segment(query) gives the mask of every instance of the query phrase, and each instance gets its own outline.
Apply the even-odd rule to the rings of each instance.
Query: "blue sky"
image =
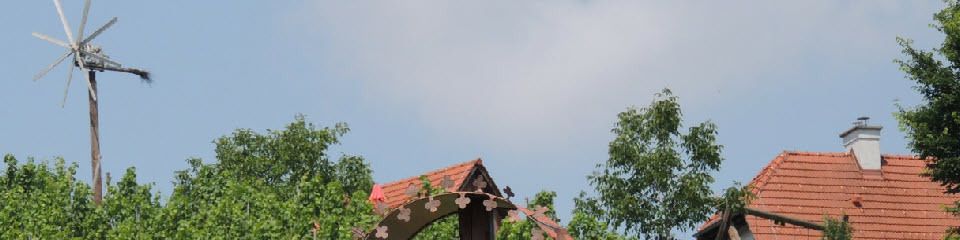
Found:
[[[521,1],[444,2],[440,1],[120,1],[93,1],[87,29],[94,29],[115,16],[120,21],[94,41],[125,66],[146,68],[154,72],[155,82],[148,86],[129,74],[99,73],[102,170],[118,175],[134,165],[142,182],[156,182],[159,190],[169,195],[173,171],[185,168],[185,158],[202,157],[209,163],[214,159],[212,140],[237,128],[279,129],[299,112],[323,126],[345,121],[353,129],[331,153],[363,155],[372,165],[376,182],[385,183],[481,156],[499,185],[509,185],[523,198],[543,189],[557,191],[560,217],[568,221],[574,195],[589,188],[585,178],[605,156],[616,114],[632,105],[646,106],[658,90],[669,86],[680,99],[687,127],[708,119],[719,125],[725,160],[714,189],[724,188],[734,181],[747,182],[782,150],[841,152],[838,134],[859,116],[872,116],[872,123],[884,126],[881,148],[886,153],[909,154],[893,116],[896,101],[912,107],[920,98],[892,60],[901,56],[895,36],[914,39],[925,50],[941,42],[942,36],[929,27],[933,13],[944,6],[941,1],[851,1],[753,2]],[[64,52],[62,48],[30,36],[33,31],[66,40],[52,1],[13,1],[0,10],[0,22],[4,22],[0,63],[0,152],[49,159],[57,155],[79,163],[79,179],[89,180],[89,133],[85,85],[76,73],[65,108],[60,107],[68,67],[62,64],[36,83],[30,79]],[[74,30],[79,23],[82,1],[65,0],[64,8]]]

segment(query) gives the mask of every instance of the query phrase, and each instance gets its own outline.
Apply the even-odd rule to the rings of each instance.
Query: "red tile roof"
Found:
[[[944,212],[940,207],[960,200],[960,196],[942,193],[945,189],[928,178],[919,175],[925,168],[925,161],[913,156],[883,155],[883,164],[880,176],[862,171],[853,155],[841,153],[784,152],[771,161],[750,183],[757,187],[752,191],[758,196],[750,203],[750,207],[819,223],[824,215],[837,217],[844,213],[848,215],[854,229],[854,239],[940,239],[948,228],[960,226],[960,219]],[[773,221],[752,216],[745,217],[756,239],[820,239],[820,231],[807,229],[791,225],[783,226],[775,225]],[[716,221],[718,217],[714,215],[701,229]],[[862,200],[858,205],[852,200],[859,196]]]
[[[469,176],[472,170],[477,166],[482,166],[482,159],[478,159],[461,163],[438,170],[430,172],[424,175],[430,180],[432,187],[439,188],[440,183],[446,175],[450,176],[454,183],[450,190],[456,190],[461,188]],[[412,177],[391,183],[384,184],[382,188],[387,200],[386,202],[390,208],[395,208],[406,202],[410,198],[404,193],[411,182],[422,187],[420,179],[420,175]]]
[[[567,229],[564,228],[550,218],[546,216],[536,216],[534,211],[523,207],[518,206],[517,209],[527,216],[536,220],[535,222],[541,230],[543,230],[550,238],[554,239],[574,239],[569,233]]]

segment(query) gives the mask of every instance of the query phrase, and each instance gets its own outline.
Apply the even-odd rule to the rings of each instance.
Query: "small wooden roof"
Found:
[[[487,188],[483,191],[500,197],[502,195],[482,164],[482,160],[478,158],[474,160],[461,163],[450,166],[424,174],[434,188],[439,188],[440,182],[448,175],[455,184],[448,190],[457,191],[473,191],[477,189],[471,184],[474,179],[482,177],[488,184]],[[383,192],[386,197],[386,202],[390,208],[395,208],[407,202],[411,198],[404,193],[410,183],[412,183],[421,187],[423,186],[420,180],[420,175],[418,175],[398,181],[385,184],[382,186]]]

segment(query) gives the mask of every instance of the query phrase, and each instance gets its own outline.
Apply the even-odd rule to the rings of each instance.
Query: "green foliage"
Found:
[[[102,239],[107,229],[95,224],[102,214],[96,214],[90,195],[89,186],[75,181],[76,164],[66,167],[63,160],[58,158],[53,169],[49,168],[47,163],[35,164],[33,158],[28,158],[27,162],[20,165],[13,155],[7,155],[3,158],[6,164],[5,178],[0,179],[0,183],[3,187],[0,196],[0,238],[5,239],[46,238],[81,238]]]
[[[101,206],[94,207],[90,186],[75,180],[76,164],[67,166],[58,158],[53,169],[46,164],[34,164],[32,159],[21,165],[11,154],[4,157],[6,168],[0,182],[0,239],[313,239],[314,221],[320,226],[316,239],[352,239],[351,228],[357,226],[371,227],[379,217],[373,214],[372,205],[366,202],[367,192],[372,185],[371,171],[361,156],[344,156],[336,163],[329,161],[325,151],[348,130],[343,124],[321,129],[305,122],[303,116],[297,116],[294,122],[279,131],[269,131],[265,136],[243,128],[216,140],[217,163],[205,164],[199,159],[187,159],[188,169],[175,172],[174,191],[163,205],[158,195],[150,194],[152,186],[137,184],[135,169],[129,168],[121,180],[114,185],[107,184],[107,193]]]
[[[448,216],[437,220],[431,223],[419,232],[414,238],[415,239],[429,240],[440,239],[459,239],[459,219],[457,214],[452,214]]]
[[[751,185],[740,187],[741,183],[735,181],[734,185],[724,190],[722,197],[718,198],[714,209],[721,210],[729,208],[732,215],[736,215],[745,213],[745,209],[749,204],[756,197],[751,190],[755,187]]]
[[[379,218],[365,198],[373,183],[369,167],[360,156],[343,156],[336,162],[329,161],[325,151],[346,132],[346,125],[319,129],[305,122],[301,115],[283,129],[260,134],[250,130],[240,129],[215,141],[217,157],[215,163],[206,163],[196,158],[186,160],[188,168],[174,173],[174,190],[163,204],[158,194],[152,194],[152,184],[138,184],[135,168],[129,168],[120,180],[114,184],[107,182],[107,193],[101,206],[94,207],[90,186],[75,180],[77,164],[67,166],[58,158],[52,169],[47,163],[37,164],[31,159],[21,165],[12,155],[5,156],[6,169],[0,180],[0,239],[313,239],[314,222],[319,226],[316,239],[352,239],[352,228],[356,226],[371,227]],[[453,239],[459,237],[457,215],[452,215],[434,222],[419,233],[416,239]],[[531,220],[515,223],[505,222],[498,233],[501,239],[530,239],[531,230],[538,227]],[[528,207],[544,206],[550,209],[545,215],[558,222],[553,203],[556,192],[542,191],[526,203]],[[435,188],[429,180],[421,176],[423,196],[442,193],[443,189]]]
[[[342,184],[345,192],[352,193],[358,191],[369,191],[374,184],[372,177],[372,172],[369,167],[369,164],[365,164],[363,156],[342,156],[335,166],[335,182],[338,182]]]
[[[676,97],[665,88],[647,108],[631,108],[619,114],[619,120],[612,132],[617,136],[609,145],[609,158],[604,165],[598,165],[599,170],[589,176],[590,183],[599,195],[598,202],[604,211],[599,216],[616,228],[621,227],[628,233],[659,239],[670,238],[674,229],[692,229],[701,221],[714,212],[714,200],[709,185],[715,181],[709,172],[718,170],[723,159],[720,155],[722,146],[715,144],[717,131],[715,123],[707,122],[688,128],[686,133],[681,133],[681,111]]]
[[[188,159],[190,168],[176,173],[175,189],[159,217],[162,238],[215,239],[243,239],[312,238],[313,222],[321,225],[316,237],[323,239],[351,239],[351,227],[371,225],[379,218],[373,214],[371,205],[366,202],[366,192],[372,184],[369,167],[361,157],[344,156],[339,163],[331,163],[324,152],[348,130],[344,124],[338,124],[333,128],[318,129],[313,125],[305,122],[303,116],[298,117],[282,131],[269,131],[266,135],[243,129],[235,131],[231,136],[223,136],[216,141],[217,164],[203,164],[200,159]]]
[[[920,92],[924,100],[923,104],[910,108],[898,106],[899,110],[895,115],[899,121],[901,130],[907,133],[911,150],[923,157],[931,160],[924,175],[943,185],[948,193],[960,193],[960,4],[956,1],[948,1],[948,6],[934,15],[935,24],[930,25],[944,34],[945,38],[941,46],[930,51],[914,49],[912,40],[897,38],[907,58],[903,60],[895,60],[906,74],[907,78],[916,82],[915,89]],[[959,229],[953,228],[948,236],[955,236]]]
[[[579,196],[574,199],[575,207],[573,211],[573,218],[568,225],[569,231],[572,237],[579,239],[617,240],[638,239],[635,237],[626,236],[611,230],[609,224],[600,220],[602,212],[596,199],[587,198],[585,192],[581,192]]]
[[[950,213],[955,216],[960,216],[960,201],[954,201],[952,206],[945,205],[941,207],[945,210],[945,211]],[[956,240],[960,240],[960,228],[953,227],[955,228],[948,229],[946,234],[944,235],[943,239]]]
[[[823,219],[824,229],[822,233],[821,239],[828,240],[848,240],[852,239],[853,229],[849,222],[845,220],[842,221],[828,216],[824,216]],[[846,218],[845,214],[843,218]]]
[[[153,218],[160,208],[159,199],[150,193],[151,185],[137,185],[135,172],[131,167],[116,187],[107,187],[107,195],[99,208],[93,205],[91,188],[87,184],[75,181],[76,163],[66,166],[63,159],[57,158],[52,169],[48,167],[48,163],[35,164],[33,158],[20,165],[13,155],[6,155],[4,159],[6,164],[5,178],[0,178],[0,216],[0,239],[130,239],[138,237],[149,239],[155,231]]]
[[[324,177],[330,177],[334,176],[335,167],[329,160],[325,152],[331,145],[339,143],[339,138],[349,130],[346,124],[340,123],[331,128],[318,129],[311,123],[306,123],[303,115],[297,115],[294,122],[288,125],[281,131],[268,130],[266,135],[259,134],[249,129],[238,129],[230,136],[221,137],[215,141],[218,166],[228,174],[236,174],[235,178],[242,180],[256,180],[268,185],[287,184],[299,181],[304,177],[310,179],[317,175]]]
[[[117,182],[116,186],[108,186],[107,189],[108,194],[105,198],[101,206],[106,214],[111,220],[111,229],[107,236],[108,239],[131,239],[156,238],[157,228],[156,217],[159,213],[162,207],[159,200],[159,193],[156,197],[150,193],[151,189],[151,185],[139,185],[136,181],[136,177],[135,168],[129,167],[120,182]]]
[[[895,114],[899,119],[902,130],[908,133],[910,148],[923,157],[933,157],[926,175],[946,186],[949,193],[960,193],[960,70],[960,20],[960,4],[951,1],[946,9],[934,15],[935,20],[939,23],[934,27],[946,35],[943,45],[932,52],[918,50],[912,47],[912,40],[897,39],[904,48],[903,53],[910,57],[905,60],[897,60],[902,70],[906,72],[908,78],[917,82],[916,88],[923,96],[925,103],[913,108],[900,107],[899,112]],[[948,63],[937,60],[934,56],[934,52],[946,59]]]

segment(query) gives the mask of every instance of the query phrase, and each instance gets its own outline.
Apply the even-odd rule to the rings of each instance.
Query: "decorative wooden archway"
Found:
[[[494,239],[502,220],[506,216],[508,211],[518,209],[515,205],[506,199],[490,194],[474,192],[449,192],[414,200],[402,205],[386,214],[384,218],[368,233],[365,239],[374,240],[411,239],[425,227],[437,220],[455,213],[460,216],[459,225],[461,239]]]
[[[558,240],[573,239],[564,228],[545,215],[549,208],[537,205],[533,211],[513,204],[508,198],[515,196],[509,186],[501,192],[483,166],[480,158],[426,174],[387,184],[382,189],[380,185],[373,186],[369,200],[375,205],[376,211],[384,217],[372,228],[358,226],[353,229],[354,239],[378,240],[401,239],[410,239],[416,236],[422,229],[436,221],[452,214],[458,214],[460,239],[469,240],[478,240],[495,239],[503,219],[509,217],[511,221],[520,221],[527,219],[534,222],[539,229],[530,230],[534,239],[541,239],[545,235]],[[422,188],[426,186],[423,181],[435,182],[445,192],[426,197]],[[522,219],[521,214],[527,216]]]

